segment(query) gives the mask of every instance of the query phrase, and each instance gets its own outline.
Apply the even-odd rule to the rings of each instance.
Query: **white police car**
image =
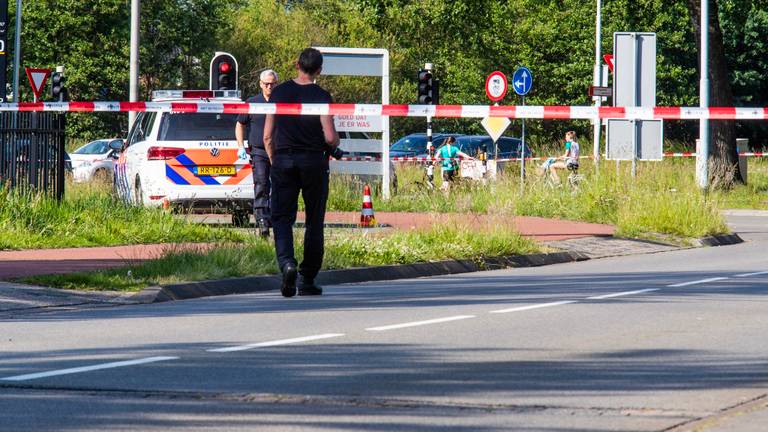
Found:
[[[252,172],[249,160],[237,159],[238,147],[234,137],[237,114],[153,112],[140,112],[137,116],[121,153],[115,164],[115,193],[126,202],[146,206],[179,207],[197,211],[230,212],[233,216],[233,224],[244,225],[250,216],[254,194]],[[153,102],[191,102],[203,100],[214,102],[233,103],[241,102],[238,91],[201,91],[165,90],[153,92]]]

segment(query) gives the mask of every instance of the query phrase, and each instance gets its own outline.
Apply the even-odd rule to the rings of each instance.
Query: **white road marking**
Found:
[[[738,278],[746,277],[755,276],[759,275],[768,274],[768,271],[762,271],[758,272],[748,273],[735,275],[735,277],[740,277]]]
[[[721,280],[728,279],[728,277],[713,277],[715,278],[711,278],[694,281],[675,284],[669,285],[666,286],[668,287],[681,287],[698,284],[706,283]]]
[[[658,291],[658,288],[649,288],[651,289],[646,289],[631,291],[621,292],[603,295],[597,296],[589,297],[586,299],[593,300],[598,300],[618,297],[631,295],[640,294],[648,292]]]
[[[472,318],[476,317],[473,315],[459,315],[461,316],[456,316],[436,319],[421,321],[398,324],[376,327],[366,328],[367,331],[383,331],[411,327],[441,323]]]
[[[131,366],[151,363],[163,361],[180,359],[179,357],[165,356],[158,356],[126,361],[114,362],[81,367],[49,371],[45,372],[5,377],[0,379],[6,381],[22,381],[48,377],[85,372],[93,371],[112,368]]]
[[[344,336],[344,334],[332,333],[328,334],[325,334],[310,336],[287,339],[270,341],[223,348],[211,349],[205,350],[208,352],[230,352],[247,350],[255,348],[268,347],[292,344],[310,341],[332,338]]]
[[[547,303],[537,304],[512,308],[493,311],[489,312],[496,314],[514,312],[523,311],[542,308],[558,306],[567,304],[578,303],[574,299],[573,301],[569,300],[570,301],[562,301]]]

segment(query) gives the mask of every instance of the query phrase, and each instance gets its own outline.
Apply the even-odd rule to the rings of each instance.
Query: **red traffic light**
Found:
[[[222,73],[228,73],[232,68],[231,64],[227,62],[221,62],[219,65],[219,71]]]

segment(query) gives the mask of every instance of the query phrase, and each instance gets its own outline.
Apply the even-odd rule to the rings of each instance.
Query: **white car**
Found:
[[[238,159],[238,148],[235,138],[235,126],[237,115],[212,113],[139,112],[127,139],[126,144],[115,165],[115,193],[125,201],[136,205],[181,208],[195,211],[218,212],[230,212],[233,216],[233,224],[240,226],[247,224],[251,213],[254,194],[252,171],[249,159]],[[200,101],[202,97],[211,102],[240,103],[239,91],[196,91],[167,90],[153,92],[153,102],[189,102]]]
[[[82,146],[70,154],[73,178],[74,182],[84,182],[92,180],[94,178],[111,179],[113,176],[115,162],[123,145],[123,139],[103,139],[94,141]]]

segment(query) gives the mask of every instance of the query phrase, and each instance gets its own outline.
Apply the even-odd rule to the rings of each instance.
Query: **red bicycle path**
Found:
[[[188,243],[179,244],[153,244],[106,247],[93,247],[12,251],[0,251],[0,281],[43,274],[55,274],[123,267],[160,257],[167,252],[177,250],[192,250],[210,247],[210,244]],[[400,230],[423,229],[435,226],[464,226],[470,229],[480,229],[484,227],[497,226],[516,230],[522,235],[541,242],[596,236],[613,236],[616,227],[609,225],[525,216],[506,217],[472,214],[436,214],[420,213],[376,212],[375,217],[378,224]],[[326,217],[326,224],[357,225],[360,221],[360,214],[356,212],[327,212]],[[303,221],[304,215],[299,212],[298,221]]]

